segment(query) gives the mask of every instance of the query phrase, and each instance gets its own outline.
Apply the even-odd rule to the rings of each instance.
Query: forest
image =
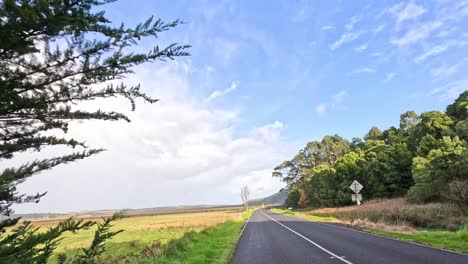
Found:
[[[419,115],[412,110],[401,114],[398,128],[393,126],[383,131],[373,126],[363,138],[355,137],[350,141],[338,135],[327,135],[320,141],[311,141],[290,160],[284,162],[274,168],[273,177],[279,177],[287,184],[288,194],[286,207],[334,207],[352,204],[350,185],[355,179],[363,184],[362,196],[364,201],[377,198],[392,198],[404,196],[411,203],[424,203],[438,201],[450,201],[462,207],[468,206],[468,91],[464,91],[453,103],[447,106],[445,112],[435,111],[424,112]]]

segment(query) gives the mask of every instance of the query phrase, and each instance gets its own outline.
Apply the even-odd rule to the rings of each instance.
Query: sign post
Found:
[[[358,193],[362,190],[363,186],[356,180],[354,180],[352,184],[350,185],[350,189],[356,194],[352,194],[352,200],[353,202],[356,201],[357,205],[360,205],[362,200],[362,195]]]

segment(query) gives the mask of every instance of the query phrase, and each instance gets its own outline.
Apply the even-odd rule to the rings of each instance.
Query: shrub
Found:
[[[359,220],[365,220],[377,223],[385,223],[395,225],[406,223],[411,226],[415,227],[451,229],[461,229],[466,222],[463,212],[458,208],[451,204],[442,203],[414,204],[408,203],[404,198],[395,198],[397,199],[377,200],[368,201],[360,206],[350,206],[338,208],[326,208],[310,211],[309,214],[320,216],[329,216],[351,222]]]

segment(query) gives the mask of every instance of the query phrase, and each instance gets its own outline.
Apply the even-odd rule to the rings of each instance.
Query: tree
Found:
[[[241,188],[241,192],[240,195],[245,209],[248,210],[248,204],[250,193],[249,189],[246,185]]]
[[[364,137],[365,140],[378,140],[382,138],[382,131],[378,128],[374,126],[369,131]]]
[[[400,129],[406,132],[407,132],[413,129],[420,121],[420,117],[413,111],[408,111],[400,115]]]
[[[456,179],[448,184],[448,191],[444,196],[455,202],[458,206],[463,208],[468,206],[468,179],[460,180],[461,179]]]
[[[2,91],[0,95],[0,159],[9,159],[22,152],[31,151],[41,151],[44,147],[63,146],[83,149],[73,153],[52,158],[35,160],[16,168],[7,168],[0,174],[0,213],[3,217],[0,223],[0,229],[17,224],[20,218],[8,218],[13,212],[11,205],[21,203],[38,202],[45,193],[40,193],[28,195],[17,193],[16,186],[32,176],[59,165],[85,158],[103,151],[103,149],[91,149],[83,142],[60,135],[57,131],[67,132],[69,123],[75,120],[121,120],[130,121],[126,115],[118,112],[108,112],[100,110],[82,110],[79,103],[100,99],[119,97],[128,99],[134,111],[137,98],[149,103],[154,103],[158,101],[142,92],[139,85],[133,86],[114,82],[132,73],[132,67],[148,62],[171,60],[179,56],[187,56],[187,45],[171,44],[163,48],[156,46],[147,52],[141,53],[135,52],[134,48],[142,38],[156,36],[180,24],[178,20],[169,23],[151,18],[133,28],[128,28],[123,25],[116,27],[112,25],[103,12],[95,11],[96,7],[113,1],[111,0],[83,0],[79,1],[67,0],[48,1],[44,0],[29,0],[23,1],[5,0],[0,3],[0,84]],[[54,229],[41,234],[27,223],[15,229],[12,234],[0,237],[0,256],[10,263],[44,263],[58,242],[57,238],[61,233],[89,227],[89,223],[79,221],[67,220]]]
[[[357,180],[365,186],[361,193],[368,198],[405,196],[412,202],[440,201],[445,197],[455,201],[464,201],[465,194],[461,182],[465,182],[468,177],[468,91],[464,91],[447,109],[445,113],[434,111],[424,112],[419,116],[413,110],[401,114],[399,127],[391,127],[383,131],[374,126],[364,137],[365,141],[355,137],[351,143],[337,135],[327,136],[320,141],[310,141],[291,161],[285,161],[274,169],[273,176],[280,177],[288,184],[288,196],[286,202],[287,206],[328,206],[339,206],[351,204],[351,198],[349,186],[353,180]],[[455,196],[447,195],[451,189]]]
[[[408,189],[413,185],[413,181],[411,172],[412,160],[412,154],[407,148],[406,144],[394,144],[396,145],[387,146],[384,151],[378,153],[375,159],[369,162],[367,167],[368,179],[368,188],[373,197],[378,197],[382,198],[387,197],[396,197],[405,195]]]
[[[454,103],[447,106],[446,111],[447,115],[451,116],[454,119],[458,121],[467,120],[468,118],[468,90],[467,90],[462,93],[459,96],[455,101]]]
[[[468,147],[466,142],[457,137],[451,138],[447,136],[439,141],[440,148],[433,149],[424,157],[417,157],[413,158],[412,167],[412,175],[415,185],[409,189],[407,196],[411,202],[425,202],[439,200],[442,194],[448,191],[448,183],[457,179],[462,180],[468,178]]]
[[[304,208],[308,206],[309,205],[309,201],[306,192],[303,190],[305,189],[298,189],[299,193],[299,199],[297,203],[298,206],[302,208]]]

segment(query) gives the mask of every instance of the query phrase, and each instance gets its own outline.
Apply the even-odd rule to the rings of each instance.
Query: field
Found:
[[[157,257],[159,262],[177,263],[176,259],[184,257],[184,251],[193,251],[190,255],[199,256],[194,259],[195,263],[204,263],[203,259],[215,256],[220,259],[228,261],[235,247],[239,232],[243,225],[240,216],[243,210],[234,208],[225,210],[202,212],[177,213],[129,217],[116,221],[112,229],[117,230],[121,229],[125,230],[106,243],[106,251],[103,257],[112,263],[126,262],[135,263],[151,263]],[[64,253],[68,256],[73,256],[79,253],[79,249],[89,245],[93,238],[94,228],[73,234],[69,233],[63,235],[63,239],[55,253]],[[56,224],[58,220],[51,221],[35,221],[34,224],[43,228]],[[215,244],[226,244],[225,248],[215,246],[206,248],[211,242]],[[56,255],[51,258],[52,263],[56,263]],[[196,243],[202,239],[204,243]]]

